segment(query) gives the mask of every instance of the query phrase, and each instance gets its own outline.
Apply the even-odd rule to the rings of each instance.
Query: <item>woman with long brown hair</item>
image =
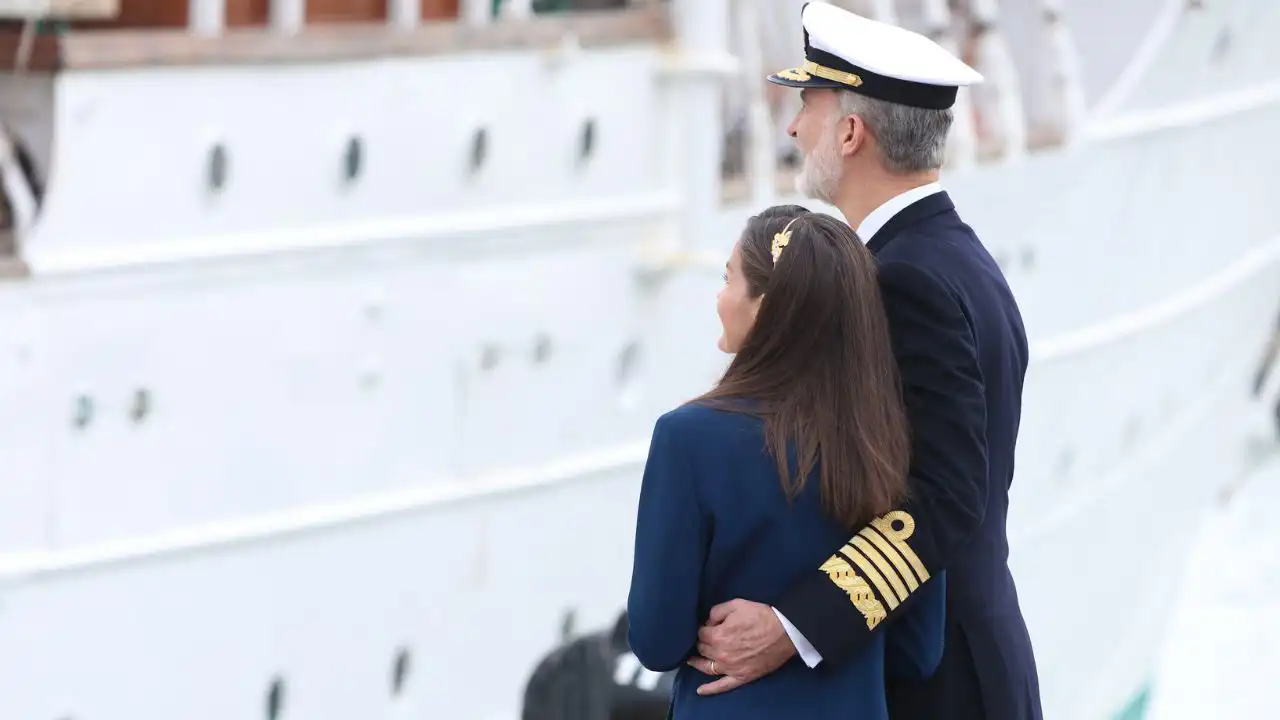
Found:
[[[915,600],[916,607],[856,657],[835,667],[806,668],[798,658],[767,676],[724,695],[698,696],[696,686],[711,679],[684,663],[695,652],[697,632],[713,605],[735,597],[769,603],[844,543],[853,530],[903,503],[910,451],[907,421],[873,259],[851,228],[835,218],[796,206],[779,206],[752,217],[729,259],[716,307],[724,330],[718,348],[734,355],[722,378],[710,392],[660,417],[654,429],[639,502],[633,575],[628,605],[629,642],[640,662],[653,671],[680,668],[673,695],[674,719],[803,717],[811,720],[885,717],[885,674],[929,674],[942,654],[944,601],[941,589]],[[857,574],[846,573],[837,579],[871,624],[884,615],[876,596]]]

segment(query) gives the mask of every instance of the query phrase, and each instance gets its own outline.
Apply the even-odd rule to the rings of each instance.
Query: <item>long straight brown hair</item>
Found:
[[[800,206],[775,206],[749,219],[738,246],[749,295],[762,298],[754,325],[716,386],[693,402],[754,414],[763,419],[767,449],[775,457],[787,498],[795,498],[817,466],[824,506],[833,518],[853,529],[896,507],[905,498],[910,457],[910,438],[899,378],[873,257],[847,224],[828,215],[811,212]],[[790,238],[775,265],[771,251],[772,239],[790,223]],[[792,474],[788,450],[794,451],[799,473]]]

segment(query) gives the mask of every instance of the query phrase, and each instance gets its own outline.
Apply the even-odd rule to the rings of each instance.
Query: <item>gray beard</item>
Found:
[[[841,180],[842,170],[837,156],[826,148],[817,149],[811,156],[805,158],[801,170],[797,175],[795,181],[796,190],[803,196],[834,205],[835,194]]]

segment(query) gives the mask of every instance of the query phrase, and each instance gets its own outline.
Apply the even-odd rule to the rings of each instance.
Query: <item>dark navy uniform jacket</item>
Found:
[[[821,507],[819,479],[814,474],[789,506],[773,458],[766,449],[762,421],[753,416],[689,404],[661,416],[654,429],[639,500],[632,579],[627,609],[628,642],[637,659],[652,671],[678,670],[673,690],[672,715],[676,720],[777,720],[784,717],[817,720],[882,720],[888,717],[885,681],[925,677],[935,669],[944,649],[945,584],[920,589],[912,610],[901,614],[890,631],[878,633],[844,654],[840,662],[812,670],[796,657],[769,676],[728,693],[700,698],[696,687],[714,680],[685,664],[696,652],[697,634],[713,605],[739,597],[766,603],[777,601],[787,588],[824,563],[848,535],[848,528],[832,520]],[[857,595],[860,606],[882,618],[887,612],[862,579],[842,565],[830,569],[843,591]]]
[[[1032,648],[1007,562],[1006,520],[1028,348],[1019,309],[997,264],[957,213],[949,195],[940,191],[915,201],[892,217],[866,242],[876,257],[912,431],[911,498],[893,519],[887,516],[831,548],[865,578],[889,610],[883,629],[892,630],[898,614],[908,612],[920,592],[935,583],[941,569],[947,570],[946,652],[937,671],[929,680],[889,682],[889,706],[894,720],[1040,720],[1041,714],[1037,673]],[[773,605],[823,657],[814,672],[850,661],[879,633],[827,567],[818,566]],[[920,590],[902,589],[912,575],[921,582]],[[901,541],[892,549],[872,540]]]

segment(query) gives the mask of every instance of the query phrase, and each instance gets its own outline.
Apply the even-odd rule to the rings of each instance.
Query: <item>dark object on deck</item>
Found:
[[[666,720],[675,673],[667,673],[656,679],[641,669],[626,645],[627,625],[625,612],[612,629],[571,639],[549,653],[540,660],[526,685],[521,720]],[[620,682],[615,678],[620,675],[630,682]],[[647,676],[647,681],[640,681],[641,676]]]
[[[1253,398],[1262,398],[1269,378],[1275,367],[1280,364],[1280,315],[1278,315],[1275,328],[1264,349],[1255,373],[1252,391]],[[1277,432],[1280,436],[1280,395],[1277,395],[1273,411]]]
[[[1260,397],[1265,388],[1270,374],[1280,358],[1280,317],[1278,317],[1275,330],[1265,346],[1255,373],[1252,391],[1253,397]]]
[[[1276,422],[1276,429],[1278,437],[1280,437],[1280,396],[1278,396],[1276,402],[1274,409],[1274,418]]]

